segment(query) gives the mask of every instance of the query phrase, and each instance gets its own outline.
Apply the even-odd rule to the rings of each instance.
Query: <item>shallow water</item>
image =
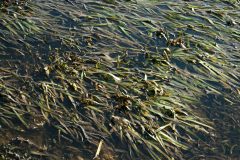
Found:
[[[201,125],[190,128],[186,127],[184,123],[172,121],[179,126],[180,141],[184,144],[191,140],[192,150],[185,150],[183,155],[175,149],[177,159],[240,159],[240,140],[238,136],[240,132],[240,118],[238,114],[240,103],[240,66],[239,62],[240,44],[240,10],[238,1],[160,1],[138,1],[134,2],[116,1],[47,1],[43,0],[36,2],[29,2],[25,7],[19,8],[8,6],[6,11],[2,8],[0,26],[0,88],[1,124],[0,153],[6,158],[35,159],[90,159],[94,157],[101,140],[105,141],[99,159],[143,159],[130,144],[141,141],[133,135],[142,132],[137,129],[125,138],[118,134],[123,131],[115,126],[111,117],[120,118],[116,121],[124,120],[119,126],[124,127],[124,122],[135,121],[127,127],[134,128],[139,122],[152,121],[149,125],[165,125],[175,112],[180,112],[176,117],[191,124],[187,117],[193,114],[200,118],[195,119],[210,125],[213,129]],[[157,117],[156,110],[149,110],[155,113],[147,116],[147,110],[140,114],[144,118],[134,117],[141,104],[154,106],[154,101],[164,106],[169,106],[171,111],[164,110],[163,114],[170,115],[167,119]],[[144,154],[149,152],[141,142],[139,146]],[[176,134],[172,130],[165,133],[172,135]],[[112,108],[125,107],[124,111]],[[171,148],[168,155],[173,156]],[[185,134],[184,128],[189,131]]]

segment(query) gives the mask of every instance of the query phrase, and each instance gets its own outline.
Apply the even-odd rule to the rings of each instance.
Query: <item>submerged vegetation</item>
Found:
[[[108,160],[117,159],[179,159],[194,156],[195,160],[209,156],[213,158],[239,157],[240,147],[240,140],[238,136],[240,132],[240,118],[238,114],[240,107],[240,6],[237,0],[227,1],[221,0],[188,2],[183,0],[161,1],[153,1],[141,0],[137,1],[107,0],[96,1],[92,0],[71,0],[47,1],[5,1],[1,2],[0,22],[0,153],[2,159],[104,159]]]

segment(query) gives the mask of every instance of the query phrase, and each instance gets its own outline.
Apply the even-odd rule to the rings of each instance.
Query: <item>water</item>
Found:
[[[223,1],[145,1],[130,2],[120,1],[69,1],[43,1],[31,2],[18,8],[14,6],[2,7],[0,26],[1,30],[0,41],[0,104],[1,108],[0,121],[1,128],[0,151],[3,157],[11,159],[35,159],[91,159],[96,156],[100,159],[165,159],[172,156],[177,159],[239,159],[240,147],[239,131],[240,125],[238,113],[239,109],[240,70],[238,56],[240,49],[240,10],[238,1],[227,2]],[[160,145],[155,136],[161,136],[166,146]],[[179,144],[192,145],[192,150],[185,149]],[[99,147],[100,155],[96,154]],[[103,141],[102,148],[99,141]],[[191,118],[199,122],[195,123]],[[160,132],[156,129],[161,128]]]

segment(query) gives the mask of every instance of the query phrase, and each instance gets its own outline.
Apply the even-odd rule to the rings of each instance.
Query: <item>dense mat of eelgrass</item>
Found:
[[[240,75],[239,61],[240,43],[240,9],[237,1],[199,1],[194,2],[174,1],[104,1],[45,1],[34,1],[17,5],[2,5],[0,16],[0,123],[4,132],[18,132],[10,136],[5,136],[0,153],[7,159],[15,158],[17,153],[22,159],[31,157],[39,159],[80,158],[90,159],[94,157],[102,159],[178,159],[185,156],[182,152],[198,142],[201,134],[218,139],[217,122],[207,118],[211,111],[205,112],[206,109],[215,111],[216,105],[224,107],[234,106],[233,110],[239,109]],[[235,142],[228,143],[232,155],[237,153],[240,147],[235,145],[240,140],[235,137]],[[211,146],[206,150],[218,150],[217,146]],[[224,108],[218,107],[219,115],[223,114]],[[41,134],[41,138],[37,138],[36,132]],[[41,146],[35,139],[41,139]],[[198,153],[197,146],[193,154]],[[219,102],[212,102],[220,97]],[[215,105],[210,105],[209,100]],[[24,143],[25,147],[19,148]]]

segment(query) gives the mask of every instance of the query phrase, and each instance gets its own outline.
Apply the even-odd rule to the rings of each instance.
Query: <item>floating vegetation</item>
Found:
[[[1,2],[0,23],[0,96],[0,153],[3,159],[104,159],[108,160],[117,159],[177,159],[193,157],[198,158],[239,157],[240,145],[240,139],[236,136],[240,131],[238,111],[240,102],[240,69],[239,65],[240,39],[240,9],[239,1],[195,1],[191,2],[181,1],[128,1],[112,0],[93,1],[89,0],[79,1],[66,0],[54,1],[5,1]]]

